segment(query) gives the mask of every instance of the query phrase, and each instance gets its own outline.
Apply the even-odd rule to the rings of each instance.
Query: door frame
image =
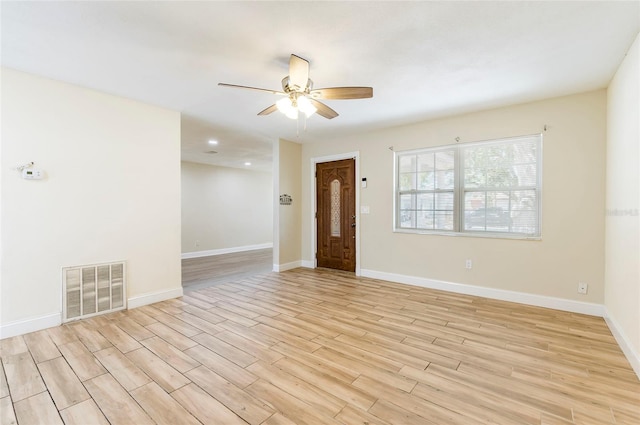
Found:
[[[360,192],[361,186],[360,181],[359,158],[359,151],[338,154],[311,158],[310,177],[311,208],[310,212],[311,232],[311,256],[312,254],[311,268],[317,268],[317,260],[316,256],[317,246],[317,220],[315,215],[317,206],[316,175],[316,164],[348,159],[354,159],[355,163],[355,190],[356,232],[355,236],[356,244],[355,262],[356,260],[355,272],[356,276],[361,276],[360,261]]]

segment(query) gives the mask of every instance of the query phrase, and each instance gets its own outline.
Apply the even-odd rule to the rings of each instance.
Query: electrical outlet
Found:
[[[588,284],[584,282],[579,282],[578,285],[578,293],[581,294],[587,294],[588,290]]]
[[[471,259],[467,259],[465,263],[465,268],[468,269],[472,269],[472,261]]]

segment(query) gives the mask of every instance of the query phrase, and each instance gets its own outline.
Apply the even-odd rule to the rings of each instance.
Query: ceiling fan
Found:
[[[282,91],[272,90],[231,84],[221,83],[217,85],[228,87],[261,91],[283,96],[279,101],[259,112],[258,115],[267,115],[279,110],[291,119],[297,119],[299,111],[303,113],[308,117],[317,112],[321,116],[328,119],[337,117],[338,113],[317,99],[331,99],[329,100],[371,98],[374,90],[370,87],[337,87],[313,89],[313,82],[309,77],[309,62],[299,56],[292,54],[289,63],[289,75],[282,79]]]

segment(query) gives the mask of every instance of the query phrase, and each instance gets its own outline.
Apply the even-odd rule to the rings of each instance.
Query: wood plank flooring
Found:
[[[298,269],[281,273],[269,273],[194,291],[181,298],[81,321],[1,341],[0,400],[0,424],[207,424],[295,425],[520,424],[555,425],[640,424],[640,384],[603,320],[599,318],[413,287],[324,270]]]
[[[273,270],[273,250],[270,248],[203,257],[187,259],[182,259],[182,286],[188,291],[200,289],[214,285],[250,277],[259,274],[267,273]]]

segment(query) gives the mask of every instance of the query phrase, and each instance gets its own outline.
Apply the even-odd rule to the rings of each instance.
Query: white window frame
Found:
[[[541,240],[542,230],[542,186],[543,134],[538,134],[514,137],[448,145],[394,152],[393,232],[400,233],[459,236],[537,240]],[[537,146],[536,169],[536,186],[518,187],[517,190],[535,190],[537,203],[536,202],[537,233],[530,233],[477,230],[464,230],[465,199],[463,153],[465,149],[474,147],[515,143],[521,141],[534,141]],[[454,198],[453,217],[454,223],[453,230],[436,230],[400,227],[400,195],[408,193],[408,191],[400,191],[400,158],[404,156],[438,152],[439,151],[454,150]],[[478,191],[491,191],[487,188],[479,188]],[[509,188],[495,189],[509,191]],[[411,193],[421,193],[417,189]],[[475,191],[467,188],[466,192]]]

